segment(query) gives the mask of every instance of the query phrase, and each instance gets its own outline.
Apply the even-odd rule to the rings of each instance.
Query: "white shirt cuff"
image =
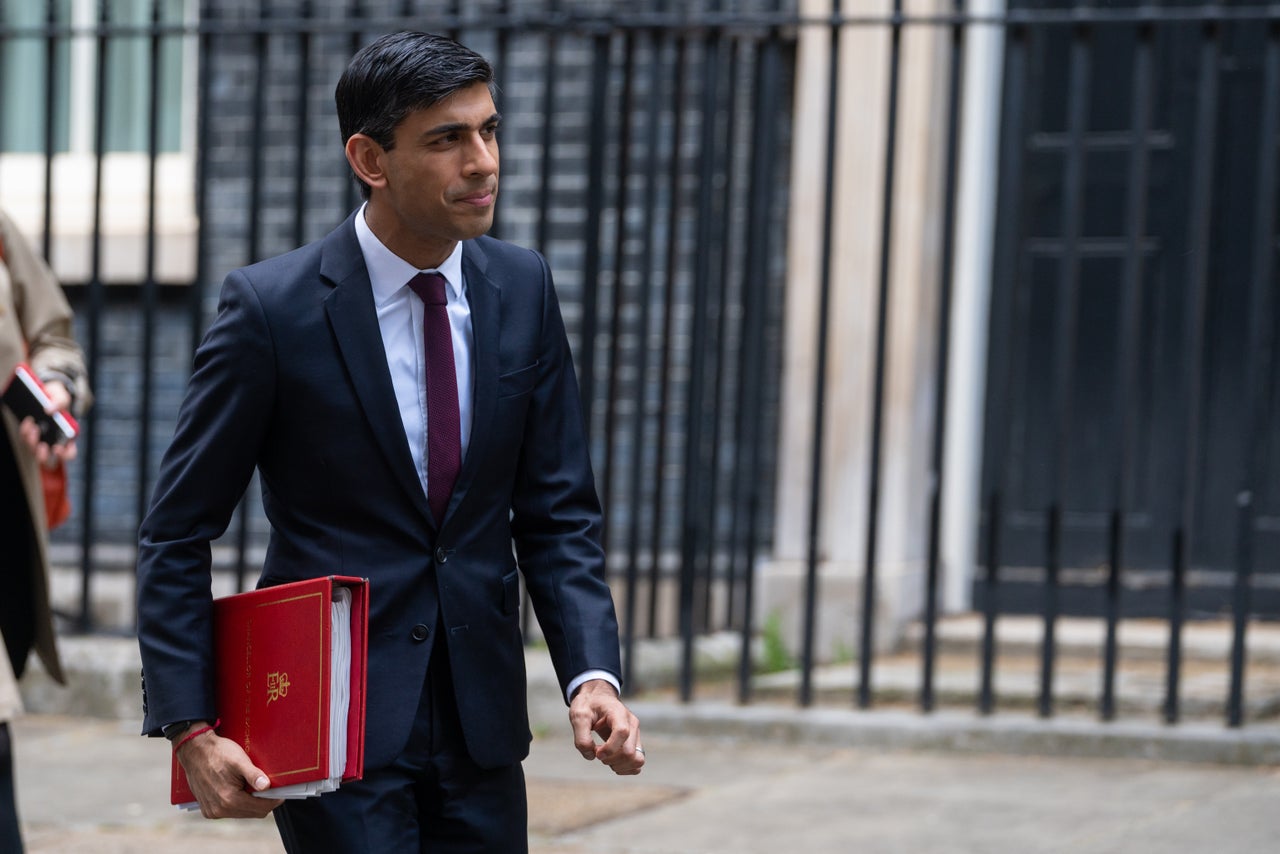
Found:
[[[601,679],[610,683],[620,695],[621,693],[621,687],[617,678],[612,674],[606,671],[597,669],[586,671],[574,678],[569,684],[566,690],[566,700],[571,701],[574,694],[579,687],[586,682],[597,679]]]

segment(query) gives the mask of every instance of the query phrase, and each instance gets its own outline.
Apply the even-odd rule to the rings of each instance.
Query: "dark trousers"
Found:
[[[527,804],[523,771],[520,764],[494,770],[478,768],[467,755],[443,645],[437,637],[414,727],[404,753],[389,767],[366,772],[363,780],[343,783],[339,790],[319,797],[286,802],[273,812],[286,850],[292,853],[331,852],[338,854],[459,854],[469,852],[492,854],[520,854],[527,851]]]

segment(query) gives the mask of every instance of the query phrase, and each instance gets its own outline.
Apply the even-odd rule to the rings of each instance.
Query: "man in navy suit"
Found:
[[[530,743],[517,577],[522,574],[566,697],[576,750],[622,774],[638,774],[645,762],[637,720],[620,699],[617,621],[604,576],[600,516],[570,353],[549,270],[540,254],[488,238],[498,189],[498,124],[489,63],[454,41],[421,33],[398,33],[375,40],[355,56],[335,91],[346,156],[368,202],[332,233],[314,244],[229,274],[215,321],[199,349],[185,401],[141,531],[138,573],[138,630],[144,673],[145,733],[170,737],[206,817],[275,817],[287,850],[359,852],[525,851],[528,825],[521,763]],[[260,586],[337,573],[371,580],[365,778],[318,798],[283,803],[250,795],[271,785],[238,745],[204,729],[219,713],[212,696],[210,542],[222,534],[256,467],[272,532]]]

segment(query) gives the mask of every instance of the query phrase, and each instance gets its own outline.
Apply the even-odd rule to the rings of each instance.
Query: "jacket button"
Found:
[[[416,624],[411,631],[411,636],[414,640],[419,642],[423,641],[428,637],[429,631],[428,627],[424,624]]]
[[[447,562],[449,554],[447,550],[442,547],[438,547],[435,551],[434,556],[437,564],[443,564]]]

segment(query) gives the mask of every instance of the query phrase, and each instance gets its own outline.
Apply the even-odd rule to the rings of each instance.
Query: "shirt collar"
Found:
[[[382,243],[369,227],[365,219],[366,203],[357,212],[355,219],[355,230],[370,278],[375,304],[380,307],[395,296],[419,272],[440,272],[447,280],[448,300],[453,301],[460,297],[462,288],[462,241],[457,242],[452,252],[438,267],[420,270],[395,254]]]

